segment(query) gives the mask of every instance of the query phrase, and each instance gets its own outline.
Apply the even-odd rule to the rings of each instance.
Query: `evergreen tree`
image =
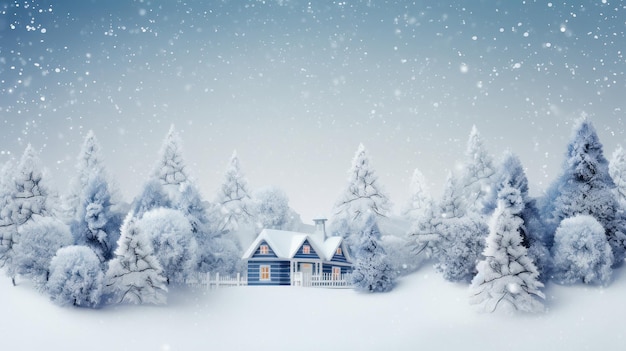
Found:
[[[431,214],[434,201],[429,191],[424,175],[416,168],[413,174],[410,185],[411,197],[404,213],[407,218],[412,222],[418,221]]]
[[[164,187],[169,192],[177,192],[179,185],[190,180],[182,155],[182,144],[180,138],[173,125],[172,125],[162,144],[159,160],[155,166],[152,177],[159,180]],[[176,197],[170,195],[170,199]]]
[[[484,253],[485,259],[478,264],[477,268],[478,272],[472,281],[470,289],[470,303],[477,305],[481,311],[492,312],[499,308],[528,312],[539,312],[543,310],[543,305],[536,297],[545,298],[544,294],[539,289],[544,286],[538,279],[539,274],[532,260],[528,257],[526,248],[522,244],[522,232],[523,221],[521,215],[524,205],[520,190],[507,185],[500,190],[498,196],[498,205],[491,220],[487,245]]]
[[[133,201],[132,210],[137,218],[141,218],[148,211],[158,208],[174,208],[171,200],[165,190],[160,180],[151,178],[145,183],[139,196]]]
[[[386,216],[390,206],[390,201],[379,183],[374,170],[370,165],[369,156],[363,144],[360,144],[352,162],[352,165],[349,171],[348,182],[347,186],[335,204],[330,229],[331,234],[346,237],[353,233],[357,233],[362,230],[370,213],[383,217]]]
[[[386,254],[380,242],[380,233],[376,221],[376,215],[370,214],[366,220],[366,224],[364,228],[355,239],[353,246],[354,265],[350,280],[357,291],[368,292],[385,292],[389,291],[394,287],[396,275]]]
[[[497,181],[492,193],[485,199],[483,209],[487,215],[493,214],[497,205],[497,194],[504,188],[509,187],[518,189],[522,198],[523,208],[520,215],[524,223],[520,228],[520,232],[522,236],[522,244],[527,248],[529,257],[533,260],[540,274],[540,278],[543,280],[547,279],[547,275],[550,265],[550,253],[545,244],[546,238],[545,224],[543,223],[536,205],[536,200],[529,196],[529,192],[528,181],[523,167],[519,158],[510,152],[505,152],[502,162],[495,176]]]
[[[117,197],[117,190],[111,185],[102,161],[101,148],[94,134],[91,130],[85,139],[77,160],[77,176],[72,182],[72,189],[67,199],[66,204],[65,214],[70,216],[71,229],[75,239],[76,244],[89,246],[98,256],[103,263],[112,257],[119,235],[119,230],[122,220],[122,215]]]
[[[7,273],[12,277],[13,283],[15,283],[16,268],[13,264],[13,247],[19,240],[19,228],[31,221],[34,216],[47,216],[51,213],[48,202],[48,190],[43,179],[43,174],[37,154],[33,147],[29,144],[23,154],[18,165],[12,174],[11,180],[5,188],[6,192],[3,207],[0,211],[0,220],[1,224],[0,231],[0,261],[3,265],[8,267]]]
[[[235,150],[231,158],[227,169],[225,173],[224,182],[218,192],[216,202],[219,206],[220,214],[222,218],[219,225],[218,230],[222,232],[232,232],[237,230],[241,222],[251,221],[252,215],[252,199],[249,194],[248,183],[241,170],[239,159]]]
[[[476,263],[481,259],[481,255],[484,249],[484,241],[488,231],[487,225],[482,217],[473,212],[467,213],[463,193],[458,185],[457,180],[453,173],[449,173],[442,198],[438,207],[434,207],[422,220],[413,224],[409,237],[413,239],[414,251],[417,255],[424,255],[428,258],[433,258],[435,262],[435,267],[447,280],[455,282],[460,281],[470,281],[476,272]]]
[[[546,219],[550,235],[548,247],[551,247],[555,230],[563,219],[580,215],[591,215],[603,226],[614,256],[614,264],[619,264],[623,261],[626,251],[626,237],[624,220],[619,211],[619,205],[614,192],[615,186],[609,174],[608,167],[608,162],[603,155],[603,147],[591,122],[584,118],[579,120],[574,129],[574,134],[568,146],[567,158],[564,164],[562,173],[549,188],[542,207],[542,212]]]
[[[70,221],[77,219],[79,209],[83,201],[83,193],[90,179],[94,175],[99,175],[104,174],[105,170],[102,160],[101,147],[93,131],[89,131],[85,137],[77,159],[76,167],[76,176],[71,180],[69,193],[64,200],[63,207],[64,216]]]
[[[622,212],[626,211],[626,153],[620,144],[614,152],[612,156],[611,160],[609,164],[609,173],[616,186],[617,198]]]
[[[493,158],[487,151],[476,127],[473,126],[469,137],[465,154],[465,159],[459,179],[459,186],[462,192],[466,207],[464,211],[482,214],[483,210],[482,206],[484,198],[488,196],[494,184],[495,167],[493,165]]]
[[[585,215],[580,215],[564,219],[556,230],[555,239],[552,251],[554,259],[553,280],[560,284],[574,284],[580,282],[587,284],[593,284],[598,283],[606,286],[610,281],[612,273],[613,255],[602,226],[595,218]]]
[[[104,274],[101,269],[101,263],[97,255],[90,249],[84,246],[68,246],[58,250],[52,259],[50,265],[50,276],[46,287],[47,292],[52,301],[62,306],[69,305],[94,308],[100,305],[103,292],[104,280]]]
[[[166,281],[163,270],[155,255],[149,238],[142,232],[137,224],[137,220],[132,212],[127,216],[121,229],[121,234],[115,254],[115,258],[110,261],[108,270],[106,274],[106,288],[111,297],[121,303],[162,304],[166,303],[166,294],[167,290]]]

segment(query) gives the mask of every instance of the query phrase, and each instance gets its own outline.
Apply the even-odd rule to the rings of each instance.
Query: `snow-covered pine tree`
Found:
[[[348,173],[348,183],[345,189],[340,195],[334,206],[332,219],[329,228],[331,234],[344,237],[348,237],[353,233],[359,233],[364,227],[367,217],[371,213],[382,217],[386,216],[390,206],[390,202],[386,194],[379,183],[378,178],[374,170],[370,164],[369,156],[363,144],[360,144],[352,161],[351,167]]]
[[[540,274],[540,279],[546,281],[548,272],[550,265],[550,253],[546,246],[546,235],[545,226],[537,209],[536,200],[530,197],[529,192],[528,181],[523,167],[518,157],[509,151],[506,151],[495,175],[496,182],[492,193],[485,198],[483,209],[485,214],[489,215],[493,214],[497,205],[497,195],[499,191],[506,187],[511,187],[519,190],[522,197],[523,207],[522,211],[520,215],[523,220],[523,224],[521,228],[522,241],[523,245],[527,248],[529,257],[533,260]]]
[[[137,218],[141,218],[148,211],[158,208],[172,208],[174,207],[160,180],[151,178],[145,183],[141,192],[133,201],[132,210]]]
[[[437,271],[441,272],[444,278],[451,281],[470,281],[476,272],[476,263],[481,259],[481,255],[484,249],[484,241],[488,231],[487,225],[482,217],[473,212],[465,213],[465,202],[455,177],[453,173],[449,173],[443,195],[438,207],[434,208],[429,218],[412,227],[410,237],[414,239],[415,250],[418,255],[425,253],[435,260],[435,267]]]
[[[0,220],[2,224],[0,231],[0,262],[8,267],[7,272],[15,283],[16,267],[13,266],[13,247],[19,240],[19,228],[32,220],[34,216],[47,216],[51,213],[48,202],[48,190],[43,177],[42,168],[37,153],[30,144],[26,148],[16,168],[12,174],[12,178],[6,188],[7,192],[4,203],[4,207],[0,210]]]
[[[70,182],[70,189],[68,194],[65,198],[62,205],[63,214],[67,219],[68,222],[76,219],[78,211],[81,205],[84,191],[90,178],[95,174],[104,174],[104,167],[101,152],[101,147],[96,137],[94,132],[90,130],[86,135],[79,153],[75,167],[76,171],[76,176]]]
[[[163,270],[155,255],[149,238],[140,230],[133,212],[129,212],[121,228],[121,232],[114,258],[110,261],[106,276],[106,290],[116,302],[121,303],[162,304],[166,303],[167,285]]]
[[[411,196],[404,212],[404,215],[412,222],[423,219],[423,218],[431,213],[435,202],[429,192],[429,189],[424,175],[416,168],[413,173],[410,186]]]
[[[62,306],[70,305],[95,308],[100,305],[104,283],[104,274],[101,269],[101,262],[95,253],[90,249],[84,246],[67,246],[58,250],[50,263],[50,276],[46,288],[48,294],[52,301]]]
[[[622,212],[626,211],[626,151],[619,144],[615,151],[613,152],[611,160],[609,164],[609,173],[616,186],[616,191],[619,204]]]
[[[169,192],[177,192],[180,184],[189,180],[189,176],[182,155],[182,144],[180,138],[173,125],[172,125],[165,138],[161,147],[159,160],[155,166],[152,177],[159,180],[164,187]],[[171,200],[176,196],[170,196]]]
[[[619,205],[614,191],[615,185],[609,174],[608,163],[603,154],[603,148],[595,129],[590,121],[585,117],[577,122],[574,128],[574,133],[568,146],[567,156],[563,166],[563,172],[551,185],[547,192],[547,196],[543,200],[542,212],[549,230],[549,247],[551,247],[556,229],[563,219],[579,215],[591,215],[603,226],[614,256],[613,263],[617,265],[623,261],[626,255],[626,226],[619,210]]]
[[[387,292],[394,288],[396,273],[393,269],[384,249],[381,244],[380,239],[381,235],[377,223],[375,214],[368,214],[368,218],[365,221],[365,225],[361,232],[355,238],[352,246],[353,248],[354,264],[350,279],[356,291],[366,292]]]
[[[102,159],[101,148],[94,134],[91,130],[85,138],[76,163],[77,176],[72,181],[71,190],[66,202],[65,215],[70,217],[71,228],[76,244],[89,246],[98,256],[103,263],[112,257],[119,235],[119,228],[123,219],[117,196],[117,191],[109,180]]]
[[[544,285],[538,279],[539,273],[522,243],[521,229],[524,223],[521,215],[524,205],[520,190],[507,185],[500,190],[498,196],[498,204],[490,223],[489,235],[487,239],[487,246],[484,253],[485,259],[477,265],[478,274],[473,278],[470,288],[470,303],[477,305],[478,309],[485,312],[493,312],[500,307],[511,311],[536,312],[543,312],[543,305],[537,298],[546,298],[540,290]]]
[[[234,151],[227,168],[224,178],[224,182],[218,191],[216,202],[219,206],[220,214],[222,219],[217,229],[222,232],[232,232],[237,230],[241,222],[246,222],[251,220],[253,215],[252,208],[252,198],[251,198],[247,180],[241,170],[240,162],[236,152]]]
[[[489,194],[494,184],[495,167],[493,165],[493,158],[487,151],[476,127],[472,126],[465,153],[465,160],[462,167],[458,182],[461,191],[462,191],[466,207],[464,211],[482,214],[483,199]]]
[[[612,273],[613,255],[602,226],[594,217],[586,215],[578,215],[574,217],[564,219],[556,230],[552,252],[554,264],[552,272],[554,281],[560,284],[574,284],[580,282],[587,284],[596,284],[607,285],[610,281]]]

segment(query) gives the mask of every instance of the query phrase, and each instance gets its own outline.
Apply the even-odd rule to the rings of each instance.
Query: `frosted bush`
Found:
[[[57,251],[55,256],[50,263],[50,276],[47,286],[47,291],[52,301],[60,305],[71,305],[85,307],[95,307],[100,304],[103,288],[104,274],[100,267],[100,260],[93,250],[85,246],[68,246]]]
[[[605,234],[605,230],[595,218],[587,215],[580,215],[571,218],[567,218],[562,221],[555,234],[554,245],[552,249],[553,261],[553,279],[559,284],[573,284],[579,282],[587,284],[600,284],[605,285],[609,283],[612,272],[613,254]]]

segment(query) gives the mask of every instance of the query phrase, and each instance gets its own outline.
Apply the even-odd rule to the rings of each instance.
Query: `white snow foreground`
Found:
[[[401,279],[393,291],[383,294],[363,294],[348,290],[283,287],[237,287],[212,290],[170,291],[167,306],[114,305],[99,310],[58,307],[23,280],[14,288],[10,279],[0,279],[2,350],[81,350],[88,344],[90,350],[273,350],[439,350],[623,350],[624,339],[621,321],[626,314],[623,293],[626,288],[626,274],[624,268],[615,269],[613,283],[607,288],[580,285],[562,286],[549,283],[545,289],[548,312],[534,315],[479,314],[467,302],[468,285],[447,282],[430,267]]]

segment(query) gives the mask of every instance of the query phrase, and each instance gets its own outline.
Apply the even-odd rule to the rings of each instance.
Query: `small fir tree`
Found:
[[[108,270],[106,274],[106,287],[108,292],[114,300],[120,303],[149,304],[164,304],[166,300],[167,285],[163,270],[155,255],[149,239],[140,229],[137,224],[137,220],[132,212],[127,216],[121,229],[121,234],[115,254],[115,258],[110,261]]]
[[[493,312],[498,308],[526,312],[539,312],[543,310],[543,305],[537,298],[545,298],[544,294],[539,290],[544,286],[538,279],[539,274],[534,264],[527,254],[527,250],[522,244],[521,229],[523,225],[521,214],[523,207],[523,201],[519,190],[512,187],[506,186],[500,190],[498,197],[498,205],[491,220],[487,246],[484,253],[485,259],[479,263],[477,267],[478,273],[471,282],[470,291],[470,303],[476,305],[480,311]]]
[[[476,127],[473,126],[469,137],[465,154],[465,160],[462,167],[459,179],[459,186],[465,201],[465,212],[473,212],[482,214],[483,199],[488,196],[494,184],[494,177],[496,170],[493,164],[493,158],[488,152]]]
[[[354,267],[350,278],[355,290],[363,292],[385,292],[389,291],[394,287],[396,275],[380,241],[380,232],[377,224],[375,215],[370,214],[366,222],[366,226],[358,236],[353,244]]]
[[[218,191],[216,202],[219,206],[220,214],[222,218],[219,225],[218,230],[222,232],[232,232],[238,229],[240,223],[250,221],[252,217],[252,200],[248,187],[248,183],[241,169],[239,159],[235,150],[231,158],[224,176],[224,182]]]
[[[333,211],[333,216],[330,227],[330,232],[335,235],[346,237],[353,233],[357,233],[361,231],[370,213],[374,213],[377,216],[386,216],[390,206],[390,202],[387,196],[379,182],[374,170],[370,164],[369,156],[363,144],[360,144],[352,161],[352,165],[348,173],[348,182],[347,186],[335,204]]]

